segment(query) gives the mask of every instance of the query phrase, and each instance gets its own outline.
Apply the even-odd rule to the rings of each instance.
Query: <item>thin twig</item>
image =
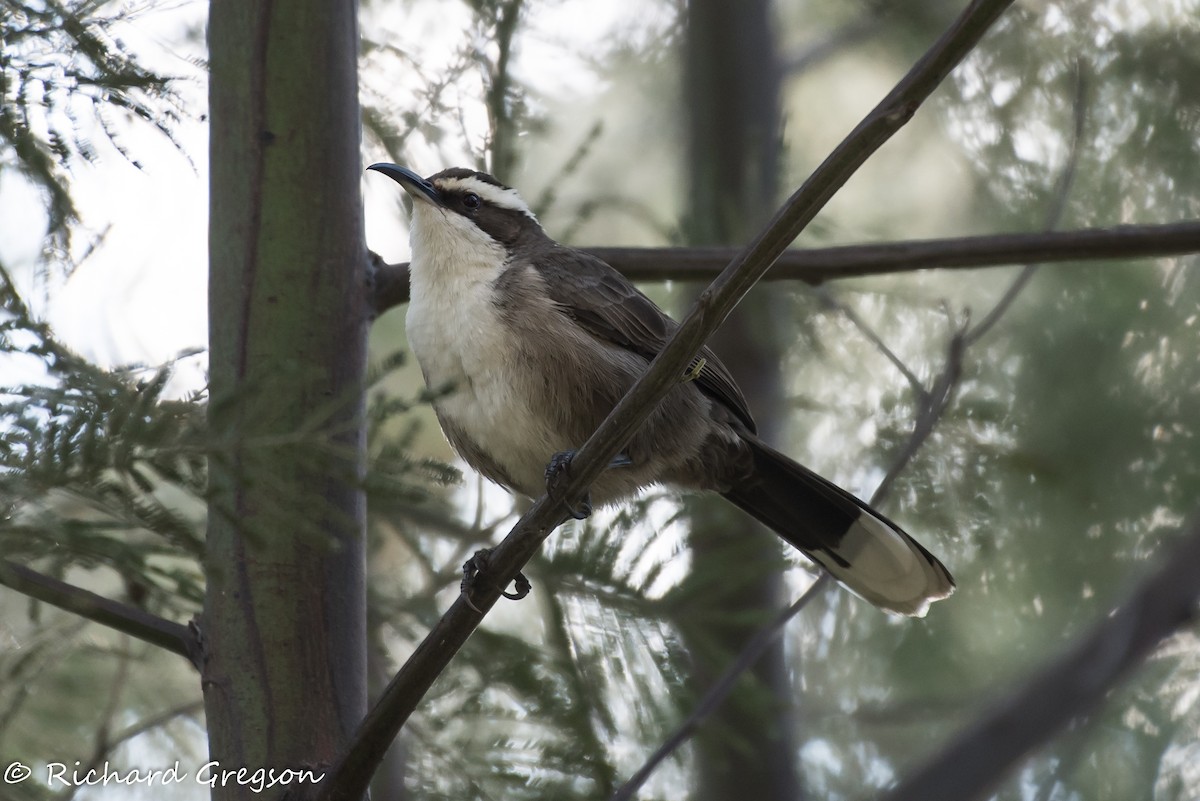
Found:
[[[1200,252],[1200,220],[1150,225],[1126,225],[1055,232],[996,234],[966,237],[902,241],[811,249],[790,249],[783,253],[764,280],[800,280],[815,285],[831,280],[933,269],[973,269],[1035,263],[1085,262],[1180,256]],[[584,250],[604,260],[633,281],[691,281],[710,280],[739,253],[735,247],[673,247],[669,248],[593,247]],[[372,302],[377,314],[408,301],[408,263],[385,264],[375,253],[371,256],[377,273]]]
[[[1200,584],[1196,579],[1196,566],[1200,564],[1200,520],[1193,523],[1164,556],[1161,567],[1145,579],[1122,606],[1096,624],[1075,646],[1036,673],[967,730],[952,736],[948,746],[884,797],[886,801],[963,801],[986,797],[1018,762],[1073,720],[1102,704],[1109,690],[1148,656],[1162,640],[1197,620]]]
[[[844,304],[825,287],[817,287],[816,294],[819,300],[825,305],[841,314],[890,361],[908,382],[919,403],[925,403],[928,398],[928,393],[921,381],[909,367],[893,352],[876,332],[852,309]]]
[[[913,431],[899,455],[895,459],[873,494],[870,502],[873,506],[889,493],[894,482],[915,456],[931,434],[950,403],[961,376],[963,360],[965,351],[964,328],[960,327],[950,337],[943,369],[919,405]]]
[[[1074,127],[1071,143],[1064,169],[1057,183],[1054,202],[1047,212],[1044,227],[1048,232],[1057,227],[1063,216],[1075,177],[1087,113],[1086,94],[1088,86],[1082,65],[1077,65],[1075,93],[1073,108]],[[1036,263],[1027,263],[1013,282],[988,314],[971,330],[966,333],[965,338],[968,346],[981,338],[998,322],[1035,274],[1040,265]]]
[[[491,555],[487,574],[494,584],[477,588],[470,599],[461,596],[423,640],[364,719],[345,754],[331,770],[319,794],[318,801],[358,801],[387,749],[422,697],[496,601],[503,589],[556,527],[661,400],[676,384],[705,341],[857,168],[911,118],[921,104],[972,49],[1012,0],[974,0],[881,103],[853,130],[785,204],[755,241],[734,259],[698,299],[688,315],[645,372],[575,456],[555,494],[538,499]]]
[[[110,683],[109,698],[94,737],[94,745],[92,763],[98,763],[109,750],[109,745],[112,725],[120,711],[122,698],[128,683],[128,678],[132,661],[132,655],[128,648],[121,648],[117,654],[117,665],[115,674]]]
[[[196,700],[151,716],[135,723],[114,735],[109,735],[106,729],[99,737],[93,754],[89,761],[75,771],[78,775],[85,776],[93,770],[99,769],[101,765],[118,747],[140,735],[164,725],[179,717],[195,715],[203,709],[203,700]],[[81,784],[67,788],[59,797],[63,801],[71,801],[85,785]]]
[[[164,619],[138,608],[112,600],[38,572],[9,560],[0,560],[0,584],[35,599],[55,606],[185,657],[191,660],[194,649],[194,637],[186,626]]]
[[[62,658],[61,642],[73,640],[90,622],[76,616],[70,616],[53,625],[43,625],[30,632],[29,637],[22,637],[18,649],[20,653],[11,666],[6,665],[4,690],[9,696],[7,703],[0,711],[0,750],[10,750],[4,737],[17,728],[12,725],[29,699],[38,695],[37,680],[50,672]]]
[[[611,797],[610,801],[629,801],[661,762],[690,739],[703,721],[723,703],[742,674],[751,668],[781,634],[787,623],[801,611],[831,581],[830,574],[822,572],[808,589],[788,608],[777,614],[771,622],[757,631],[741,650],[737,658],[708,690],[690,714],[656,751],[645,762]]]
[[[517,136],[512,90],[511,57],[513,50],[514,39],[522,12],[523,0],[508,0],[497,5],[494,33],[492,40],[497,49],[497,58],[491,70],[485,99],[490,121],[491,136],[488,146],[492,171],[501,174],[507,174],[516,162],[515,148]]]

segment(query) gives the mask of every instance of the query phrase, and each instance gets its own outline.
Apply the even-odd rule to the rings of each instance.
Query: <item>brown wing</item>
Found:
[[[678,324],[611,266],[596,257],[568,247],[558,246],[550,254],[540,253],[536,266],[546,279],[550,297],[584,328],[598,338],[634,352],[649,360],[659,353]],[[709,348],[704,347],[699,354],[705,361],[695,381],[706,395],[727,407],[753,433],[756,426],[741,391],[726,368]]]

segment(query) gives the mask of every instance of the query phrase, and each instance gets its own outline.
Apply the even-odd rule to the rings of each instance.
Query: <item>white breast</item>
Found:
[[[409,344],[432,391],[450,390],[435,401],[436,410],[500,465],[525,494],[540,494],[545,466],[552,454],[570,446],[548,429],[541,415],[532,408],[527,394],[532,378],[524,359],[494,304],[493,282],[505,268],[506,252],[471,225],[457,226],[454,219],[425,220],[422,226],[422,216],[444,213],[417,202],[414,214],[410,301],[406,322]]]

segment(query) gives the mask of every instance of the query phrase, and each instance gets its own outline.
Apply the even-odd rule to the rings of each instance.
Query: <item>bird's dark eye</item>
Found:
[[[463,196],[463,204],[467,209],[474,210],[479,208],[482,204],[481,198],[477,195],[473,193],[468,193]]]

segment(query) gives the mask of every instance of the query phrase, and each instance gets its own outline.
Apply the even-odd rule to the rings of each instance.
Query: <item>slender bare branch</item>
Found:
[[[1077,63],[1073,116],[1074,124],[1070,147],[1063,171],[1059,178],[1055,195],[1055,201],[1047,213],[1044,227],[1048,232],[1057,227],[1063,216],[1076,172],[1087,115],[1087,79],[1083,66]],[[988,314],[973,328],[966,333],[965,338],[969,346],[984,336],[1003,316],[1037,271],[1039,264],[1028,262]]]
[[[88,762],[77,769],[78,775],[86,775],[94,769],[99,769],[104,761],[119,747],[129,741],[143,734],[166,725],[177,718],[197,716],[203,709],[203,700],[195,700],[163,711],[136,722],[112,735],[107,734],[97,743],[96,748]],[[87,785],[71,786],[60,797],[66,801],[75,798],[79,790]]]
[[[180,717],[193,717],[203,712],[203,700],[199,699],[172,707],[128,726],[111,737],[110,744],[114,747],[147,732],[161,727]]]
[[[954,238],[900,241],[871,244],[784,251],[765,280],[800,280],[812,284],[839,279],[931,269],[972,269],[1020,264],[1101,261],[1178,256],[1200,252],[1200,220],[1154,225],[1129,225],[1056,232],[999,234]],[[737,248],[715,247],[659,248],[597,247],[583,249],[605,260],[632,281],[709,280],[738,254]],[[372,256],[377,269],[373,308],[379,313],[408,301],[408,263],[386,264],[377,256]]]
[[[2,688],[5,704],[0,710],[0,751],[10,744],[4,738],[15,729],[12,724],[22,712],[26,703],[38,694],[37,679],[52,669],[62,658],[61,643],[72,639],[89,625],[89,621],[73,615],[51,625],[43,625],[29,632],[20,642],[21,657],[6,673]]]
[[[1200,564],[1200,520],[1196,521],[1165,555],[1160,568],[1145,579],[1122,606],[1096,624],[1074,647],[1039,671],[965,731],[954,735],[947,747],[888,794],[885,801],[963,801],[985,797],[1021,759],[1053,737],[1062,727],[1100,705],[1110,689],[1147,657],[1163,639],[1197,620],[1200,585],[1196,580],[1196,566]]]
[[[871,505],[876,504],[889,493],[893,484],[927,440],[951,402],[954,391],[958,387],[966,345],[964,336],[965,328],[960,326],[950,337],[943,369],[931,387],[918,400],[917,413],[913,431],[876,489],[871,499]]]
[[[133,658],[131,649],[123,647],[116,652],[116,670],[110,682],[109,697],[94,736],[93,763],[99,762],[96,756],[107,753],[113,722],[121,711],[122,699],[126,690]],[[65,798],[72,798],[74,788],[69,788]]]
[[[190,659],[195,650],[195,639],[188,627],[156,616],[136,607],[121,603],[45,575],[9,560],[0,560],[0,584],[28,596],[71,612],[83,617]]]
[[[915,240],[803,250],[791,249],[782,254],[768,280],[792,279],[818,285],[824,281],[927,269],[971,269],[1037,262],[1074,262],[1187,255],[1200,252],[1200,221],[1192,220],[1156,225],[1126,225],[1055,232],[996,234],[956,238]],[[736,250],[731,248],[707,247],[703,248],[586,248],[634,280],[704,280],[716,272]]]
[[[831,582],[829,573],[822,573],[816,580],[791,606],[777,614],[773,620],[757,632],[740,652],[737,658],[708,690],[690,714],[656,751],[645,762],[611,797],[610,801],[629,801],[658,766],[693,735],[700,725],[728,696],[741,675],[752,667],[780,635],[788,622],[794,617]]]
[[[844,304],[825,287],[818,287],[816,291],[818,297],[823,304],[841,314],[869,341],[876,347],[887,360],[891,362],[907,381],[921,404],[928,399],[928,393],[921,381],[909,367],[901,360],[872,328],[852,309]]]
[[[786,203],[751,245],[738,255],[703,293],[659,355],[576,455],[560,486],[535,502],[491,556],[487,576],[502,579],[491,586],[478,587],[471,598],[459,597],[393,679],[361,725],[348,751],[332,770],[318,797],[320,801],[357,801],[390,744],[425,693],[499,597],[502,586],[512,579],[566,514],[666,394],[675,386],[704,342],[850,176],[909,119],[952,69],[969,53],[1012,0],[974,0],[943,35],[877,107],[853,130]]]

